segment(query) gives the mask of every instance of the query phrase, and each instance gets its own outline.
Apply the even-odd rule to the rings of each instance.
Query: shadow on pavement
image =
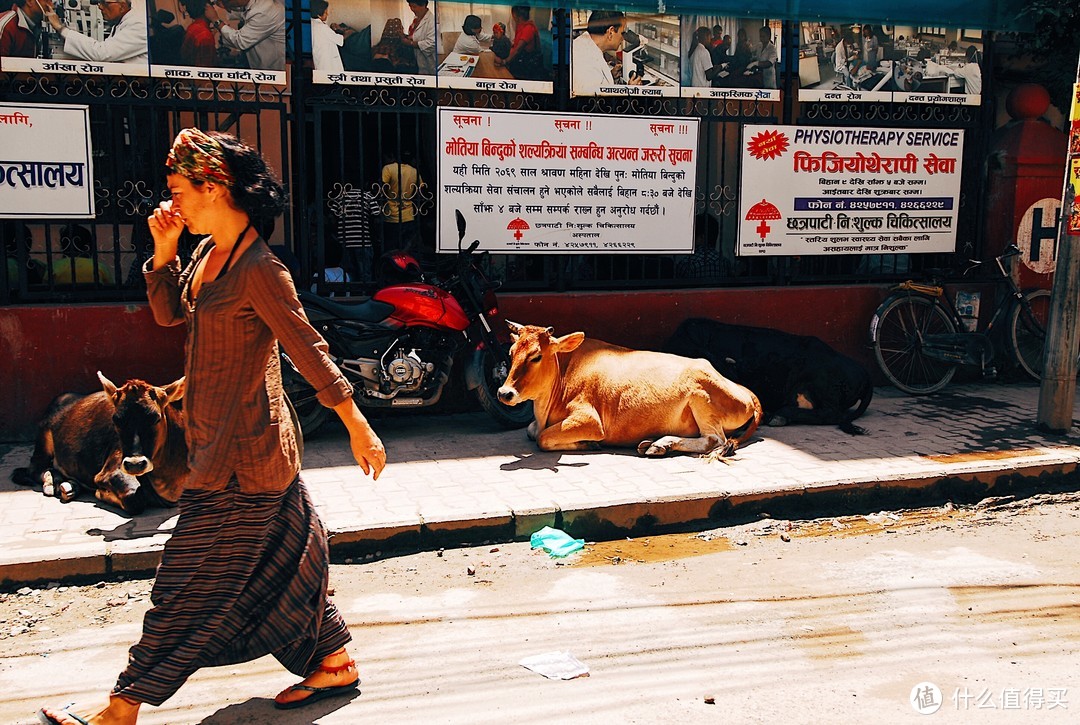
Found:
[[[273,700],[269,698],[255,698],[242,703],[230,705],[201,720],[199,725],[249,725],[253,723],[273,723],[277,725],[295,725],[313,723],[348,705],[361,694],[358,689],[351,697],[342,696],[324,700],[295,710],[276,710],[273,706]]]

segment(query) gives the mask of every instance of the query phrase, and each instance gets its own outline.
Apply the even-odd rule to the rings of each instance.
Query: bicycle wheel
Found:
[[[955,373],[955,364],[927,357],[922,351],[922,336],[926,334],[956,333],[955,325],[943,309],[930,298],[911,295],[895,297],[885,302],[875,313],[872,325],[872,339],[876,359],[882,372],[894,386],[910,394],[927,394],[939,390],[950,382]]]
[[[1014,357],[1018,365],[1028,376],[1037,381],[1041,380],[1044,358],[1044,347],[1050,307],[1050,292],[1046,290],[1032,290],[1024,293],[1025,304],[1014,304],[1011,311],[1008,326],[1009,340]],[[1026,313],[1027,308],[1031,311],[1030,316]]]

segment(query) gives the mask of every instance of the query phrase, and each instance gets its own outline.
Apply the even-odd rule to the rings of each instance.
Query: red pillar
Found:
[[[1006,108],[1013,120],[997,131],[990,147],[985,258],[998,255],[1010,243],[1015,242],[1023,252],[1013,270],[1021,288],[1050,288],[1056,261],[1055,252],[1061,193],[1068,139],[1067,135],[1039,119],[1049,107],[1050,98],[1044,87],[1034,84],[1025,84],[1014,89],[1007,98]]]

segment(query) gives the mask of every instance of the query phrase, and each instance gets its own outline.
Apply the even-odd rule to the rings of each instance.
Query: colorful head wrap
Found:
[[[234,180],[226,162],[222,148],[217,140],[196,128],[185,128],[178,133],[166,161],[167,168],[192,180],[210,181],[232,187]]]

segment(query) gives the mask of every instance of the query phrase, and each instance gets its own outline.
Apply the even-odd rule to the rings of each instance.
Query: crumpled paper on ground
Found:
[[[567,680],[589,675],[589,668],[567,651],[555,651],[523,658],[518,664],[549,679],[556,679]]]
[[[585,542],[581,539],[574,539],[564,532],[560,530],[546,526],[531,535],[530,542],[532,548],[544,548],[552,557],[561,558],[581,549],[584,548]]]

